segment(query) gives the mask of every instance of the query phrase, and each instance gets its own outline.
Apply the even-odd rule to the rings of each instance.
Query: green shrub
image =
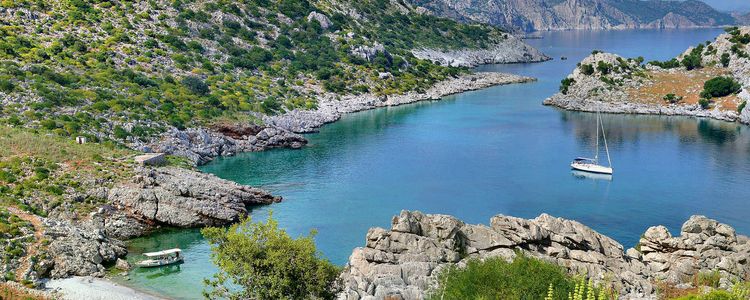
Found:
[[[682,100],[684,98],[680,96],[676,96],[675,94],[671,93],[666,95],[662,98],[666,101],[670,103],[676,103]]]
[[[185,86],[193,93],[197,95],[207,95],[209,92],[209,86],[200,78],[196,76],[188,76],[182,79],[182,84]]]
[[[612,64],[603,61],[599,61],[596,68],[602,75],[607,75],[611,72],[613,67]]]
[[[708,109],[710,105],[710,100],[709,100],[705,98],[701,98],[700,100],[699,98],[699,105],[704,109]]]
[[[689,55],[684,58],[683,59],[681,63],[687,70],[691,70],[702,67],[701,66],[701,57],[698,55]]]
[[[662,62],[660,61],[653,61],[649,62],[649,64],[660,67],[666,69],[668,69],[677,68],[681,66],[681,64],[678,60],[673,58],[672,60]]]
[[[470,260],[464,269],[455,266],[449,267],[438,275],[439,284],[436,290],[430,291],[427,299],[543,299],[548,295],[550,284],[553,288],[553,299],[567,299],[568,294],[574,291],[576,284],[575,280],[567,275],[566,271],[557,265],[519,254],[510,264],[501,257],[490,258],[483,261],[477,260]]]
[[[738,93],[742,88],[740,84],[731,77],[716,77],[709,80],[704,83],[704,89],[700,96],[707,98],[717,97],[721,97],[736,93]]]
[[[746,106],[747,105],[747,101],[743,101],[738,107],[737,109],[738,113],[742,113],[742,112]]]
[[[592,75],[594,72],[595,71],[593,66],[589,64],[584,64],[580,66],[582,74],[587,75]]]
[[[723,67],[728,67],[731,59],[729,54],[727,53],[723,53],[721,56],[720,61]]]
[[[278,224],[270,215],[266,222],[253,223],[249,217],[228,228],[217,227],[207,228],[201,231],[211,246],[212,260],[219,268],[219,273],[211,280],[204,280],[210,290],[203,293],[209,299],[219,298],[236,299],[333,299],[335,295],[333,285],[338,275],[339,269],[327,260],[316,249],[313,237],[315,233],[295,239],[289,236],[285,230],[278,228]]]
[[[570,86],[575,83],[575,80],[571,78],[564,78],[561,82],[561,84],[559,88],[559,91],[563,94],[567,94]]]

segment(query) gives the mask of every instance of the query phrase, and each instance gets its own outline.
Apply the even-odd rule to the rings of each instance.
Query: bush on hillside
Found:
[[[596,68],[602,75],[608,75],[613,69],[613,68],[612,64],[603,61],[599,61]]]
[[[662,98],[666,101],[670,103],[676,103],[682,100],[684,98],[681,96],[676,96],[675,94],[671,93],[666,95]]]
[[[710,105],[710,100],[706,99],[707,98],[702,98],[698,100],[700,106],[704,109],[708,109]]]
[[[728,67],[731,59],[729,54],[727,53],[723,53],[721,56],[720,61],[723,67]]]
[[[571,85],[575,83],[575,80],[571,78],[564,78],[561,82],[561,87],[560,85],[559,89],[562,94],[567,94],[570,86]]]
[[[193,93],[197,95],[207,95],[209,92],[209,86],[200,78],[196,76],[188,76],[182,79],[182,84],[184,85]]]
[[[681,66],[681,64],[678,60],[673,58],[673,59],[666,61],[653,61],[649,62],[649,64],[660,67],[666,69],[668,69],[677,68]]]
[[[585,75],[592,75],[594,72],[595,71],[593,66],[589,64],[584,64],[579,68],[581,68],[581,72]]]
[[[736,81],[733,78],[720,76],[721,77],[716,77],[709,80],[704,83],[704,89],[701,93],[701,97],[709,99],[715,97],[723,97],[732,94],[738,93],[743,87]]]

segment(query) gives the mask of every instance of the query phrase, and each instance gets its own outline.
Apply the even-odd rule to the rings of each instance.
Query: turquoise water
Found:
[[[391,217],[403,209],[450,214],[472,223],[487,223],[492,215],[503,214],[532,218],[542,213],[578,220],[630,247],[649,226],[663,224],[675,232],[691,214],[703,214],[733,225],[742,233],[750,233],[750,187],[750,134],[747,127],[723,122],[683,117],[603,115],[615,173],[612,181],[583,178],[572,175],[568,164],[575,156],[592,155],[596,121],[593,114],[562,111],[541,105],[542,100],[557,91],[559,81],[595,48],[628,56],[644,55],[647,60],[671,58],[691,45],[714,38],[720,29],[697,30],[570,32],[544,33],[545,39],[528,41],[555,58],[565,56],[570,59],[534,64],[486,66],[479,69],[509,72],[537,77],[539,82],[496,87],[449,97],[439,101],[368,111],[347,116],[309,136],[310,145],[300,150],[275,150],[221,159],[203,167],[203,171],[237,182],[262,187],[284,197],[283,203],[252,209],[254,218],[264,218],[269,210],[290,233],[297,235],[318,229],[316,241],[320,250],[335,263],[344,265],[353,247],[363,246],[367,229],[373,226],[389,227]],[[184,265],[166,271],[132,272],[126,284],[176,298],[200,298],[202,278],[210,276],[215,270],[209,260],[209,250],[196,230],[166,232],[130,243],[133,254],[176,246],[183,248],[188,259]]]

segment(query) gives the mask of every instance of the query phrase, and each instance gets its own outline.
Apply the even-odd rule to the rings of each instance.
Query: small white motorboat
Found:
[[[143,253],[144,256],[148,257],[148,259],[138,262],[137,265],[144,268],[164,266],[183,262],[183,257],[181,254],[181,249],[176,248],[172,249],[155,252]]]
[[[596,139],[595,154],[594,158],[587,158],[579,157],[573,160],[570,167],[574,170],[599,174],[613,175],[613,170],[609,153],[605,134],[599,111],[597,109]],[[608,164],[608,166],[599,165],[599,139],[600,131],[603,138]]]

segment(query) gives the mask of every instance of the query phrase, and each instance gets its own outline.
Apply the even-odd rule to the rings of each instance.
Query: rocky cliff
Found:
[[[732,227],[701,216],[692,216],[682,227],[680,236],[672,236],[664,226],[651,227],[641,237],[639,250],[632,248],[625,251],[622,245],[578,222],[554,217],[544,214],[530,220],[500,215],[493,217],[489,226],[467,224],[451,216],[424,214],[420,212],[403,211],[392,219],[391,229],[373,228],[368,231],[365,246],[354,250],[342,275],[343,289],[338,298],[350,300],[367,299],[423,299],[427,291],[436,284],[436,278],[442,269],[451,264],[460,265],[473,258],[501,257],[510,260],[519,252],[564,266],[573,274],[582,273],[599,282],[606,280],[619,289],[620,294],[633,298],[655,298],[655,278],[685,285],[683,280],[704,271],[719,271],[722,277],[721,284],[726,287],[730,280],[746,278],[750,273],[750,240],[745,236],[738,236]]]
[[[450,50],[428,49],[418,49],[412,50],[412,54],[418,58],[425,59],[444,65],[460,67],[473,67],[484,64],[517,63],[539,62],[551,59],[540,51],[528,45],[516,37],[508,35],[504,43],[495,45],[496,46],[486,49],[468,49]]]
[[[433,13],[463,21],[486,23],[518,31],[567,30],[574,29],[615,29],[638,28],[681,28],[730,25],[736,22],[732,16],[719,12],[702,2],[693,0],[687,1],[667,1],[653,0],[649,1],[631,0],[557,0],[553,1],[533,0],[498,0],[482,1],[460,0],[409,0],[414,4],[424,7]]]
[[[642,114],[681,115],[712,118],[727,121],[738,121],[750,125],[750,111],[746,105],[750,97],[750,57],[747,53],[750,40],[750,27],[735,28],[717,37],[715,41],[692,47],[671,61],[663,62],[651,62],[644,65],[640,59],[626,59],[615,54],[603,53],[594,53],[580,62],[573,72],[563,80],[560,92],[545,100],[544,104],[571,110]],[[722,97],[712,98],[705,106],[700,104],[705,82],[715,77],[730,77],[737,81],[742,87],[739,92]],[[674,97],[670,101],[669,94]]]

